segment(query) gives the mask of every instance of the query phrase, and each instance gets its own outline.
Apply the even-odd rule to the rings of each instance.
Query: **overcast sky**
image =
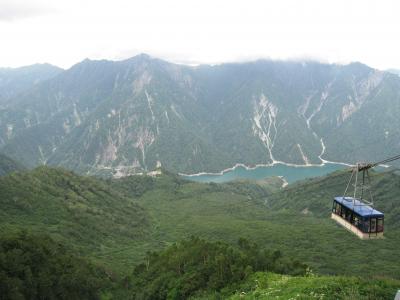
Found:
[[[110,1],[91,0],[0,0],[0,66],[11,67],[47,62],[66,68],[86,58],[124,59],[143,52],[175,62],[191,64],[249,60],[259,58],[288,59],[316,59],[328,62],[346,63],[352,61],[359,61],[380,69],[400,68],[400,1],[311,0],[307,1],[293,0],[260,1],[208,0],[171,0],[157,1],[153,0],[133,1],[114,0]]]

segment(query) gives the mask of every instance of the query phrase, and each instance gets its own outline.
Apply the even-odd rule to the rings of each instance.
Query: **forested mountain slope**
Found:
[[[133,242],[138,239],[142,239],[148,228],[148,221],[146,212],[132,199],[126,197],[103,182],[89,177],[78,176],[68,171],[43,167],[30,171],[13,173],[9,175],[0,177],[0,213],[1,231],[6,232],[20,228],[39,233],[49,234],[69,247],[86,255],[91,256],[97,251],[113,248],[120,243]]]
[[[109,289],[111,283],[105,271],[97,266],[89,262],[73,252],[67,250],[65,246],[57,242],[45,235],[32,234],[26,231],[20,231],[15,233],[0,234],[0,299],[99,299],[105,290]]]
[[[373,177],[376,207],[385,212],[385,239],[374,241],[362,241],[337,225],[330,218],[330,213],[332,197],[343,193],[348,174],[333,175],[306,181],[279,191],[275,188],[269,189],[254,183],[204,184],[185,181],[175,175],[166,173],[157,177],[141,176],[132,176],[120,179],[107,180],[78,176],[66,171],[42,167],[32,171],[0,177],[1,227],[3,231],[25,228],[49,234],[85,255],[105,265],[114,272],[127,273],[127,267],[140,263],[148,251],[161,250],[171,243],[193,235],[211,240],[235,243],[241,237],[245,237],[261,246],[271,250],[278,250],[307,264],[318,273],[381,276],[400,278],[400,266],[397,261],[400,244],[400,230],[397,215],[400,205],[400,191],[399,176],[391,172]]]
[[[223,242],[211,242],[193,237],[171,245],[162,251],[148,253],[142,263],[131,269],[130,275],[124,278],[115,275],[45,235],[32,234],[26,231],[19,231],[15,233],[0,234],[0,294],[2,299],[34,299],[38,298],[55,299],[221,299],[267,299],[276,298],[289,299],[293,298],[316,299],[391,299],[395,294],[399,285],[399,280],[384,278],[370,278],[339,276],[317,276],[307,265],[284,255],[280,252],[262,248],[246,239],[241,239],[234,246]]]
[[[399,153],[400,146],[397,142],[400,131],[400,78],[393,74],[377,70],[358,63],[346,65],[332,65],[313,62],[291,62],[262,60],[251,62],[192,67],[174,64],[144,55],[140,55],[123,61],[99,61],[85,60],[9,99],[6,107],[0,110],[0,147],[3,152],[29,166],[41,164],[61,165],[82,173],[122,176],[162,166],[176,172],[191,173],[205,171],[219,171],[239,163],[250,165],[282,162],[298,164],[320,164],[324,159],[352,163],[357,160],[373,160]]]
[[[135,175],[119,179],[106,180],[76,175],[66,170],[41,167],[31,171],[19,172],[0,177],[0,222],[2,235],[23,229],[46,234],[69,249],[104,268],[108,274],[129,275],[137,264],[145,262],[150,252],[159,251],[180,240],[194,236],[213,241],[222,241],[233,246],[241,237],[245,237],[270,253],[283,254],[309,266],[317,274],[353,275],[376,280],[380,278],[399,278],[398,250],[400,246],[400,227],[397,216],[400,205],[400,177],[393,172],[374,173],[372,177],[376,208],[385,212],[385,239],[369,241],[360,240],[330,219],[331,197],[342,194],[349,174],[345,171],[306,181],[281,189],[272,181],[272,186],[249,182],[234,182],[226,184],[202,184],[183,180],[178,176],[165,171],[156,177]],[[301,284],[310,284],[317,289],[327,279],[321,278],[313,283],[306,279]],[[362,292],[366,282],[355,280]],[[374,291],[380,295],[377,285]]]
[[[345,172],[305,181],[277,192],[267,191],[256,184],[248,185],[242,183],[218,184],[201,184],[190,182],[175,181],[166,185],[162,182],[168,178],[157,178],[155,186],[143,194],[138,200],[142,206],[153,218],[154,229],[152,239],[170,242],[178,240],[182,237],[193,235],[218,240],[225,240],[234,243],[240,235],[270,249],[278,249],[306,263],[319,272],[331,274],[350,274],[355,275],[363,273],[373,276],[383,275],[398,278],[400,274],[400,265],[396,263],[397,251],[400,243],[399,234],[400,230],[397,215],[400,205],[400,177],[391,172],[378,175],[372,179],[376,208],[385,212],[385,239],[378,241],[363,241],[349,233],[330,219],[332,200],[334,196],[343,194],[349,174]],[[128,187],[130,180],[137,180],[136,176],[123,179]],[[129,255],[132,250],[127,249],[125,253]]]

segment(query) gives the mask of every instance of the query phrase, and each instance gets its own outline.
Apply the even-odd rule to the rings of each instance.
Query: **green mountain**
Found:
[[[195,294],[209,290],[225,294],[223,298],[235,291],[240,283],[256,271],[267,271],[287,274],[302,275],[306,273],[307,266],[298,261],[292,260],[285,257],[278,251],[273,252],[266,249],[261,249],[256,245],[244,239],[240,239],[236,247],[222,242],[210,242],[197,238],[193,238],[174,244],[163,251],[148,254],[143,263],[137,266],[134,270],[130,280],[131,284],[130,289],[134,299],[187,299],[191,297],[196,298]]]
[[[275,180],[255,182],[240,181],[223,184],[190,182],[165,171],[155,176],[130,176],[118,179],[103,179],[77,175],[59,168],[40,167],[30,171],[16,172],[0,177],[0,275],[8,281],[0,280],[0,287],[8,292],[11,285],[17,284],[25,286],[24,294],[34,291],[41,294],[42,278],[47,278],[70,294],[69,281],[86,273],[88,285],[78,285],[77,289],[91,293],[100,286],[104,297],[143,299],[152,294],[154,299],[164,299],[166,294],[176,299],[183,293],[199,299],[217,299],[231,297],[256,297],[268,299],[267,295],[291,297],[298,294],[305,298],[312,294],[319,299],[322,293],[333,299],[362,298],[387,299],[399,286],[400,266],[397,262],[400,243],[399,203],[400,177],[393,171],[372,174],[376,208],[385,212],[385,239],[368,241],[358,239],[330,219],[331,198],[341,194],[349,175],[344,171],[280,188]],[[61,277],[52,275],[52,270],[65,270],[66,261],[73,270],[65,281],[58,282]],[[52,253],[53,257],[44,257],[39,272],[32,257],[42,257],[42,253]],[[28,230],[40,238],[20,236],[21,230]],[[15,259],[20,251],[25,253],[23,262]],[[9,273],[14,267],[19,270],[31,269],[32,271]],[[10,235],[19,242],[6,242]],[[295,277],[272,274],[265,271],[281,274],[291,274]],[[29,280],[37,283],[28,287],[25,283]],[[61,242],[64,246],[51,246]],[[4,287],[3,282],[12,282]]]
[[[380,278],[372,280],[368,278],[344,276],[323,276],[314,274],[311,269],[302,263],[284,256],[280,251],[272,251],[260,248],[259,246],[244,239],[240,239],[236,245],[231,245],[221,242],[209,242],[193,237],[178,243],[175,243],[162,251],[148,254],[143,263],[137,266],[130,277],[129,294],[134,299],[282,299],[392,299],[396,293],[400,284],[399,280]]]
[[[244,237],[267,249],[280,251],[307,264],[317,273],[328,274],[363,275],[373,277],[380,276],[400,278],[400,265],[396,264],[400,242],[398,214],[400,205],[398,195],[400,191],[399,176],[392,173],[377,173],[373,178],[376,207],[385,212],[385,239],[377,241],[363,241],[350,234],[330,219],[331,198],[342,193],[348,177],[347,173],[338,173],[322,178],[310,180],[276,191],[276,187],[269,188],[255,183],[204,184],[185,181],[172,174],[165,173],[156,177],[144,176],[132,176],[119,179],[107,180],[79,176],[63,170],[42,167],[31,171],[14,173],[0,178],[1,231],[29,228],[35,232],[48,234],[89,258],[107,267],[111,273],[125,274],[144,259],[146,252],[160,250],[175,242],[193,235],[212,241],[224,241],[233,245],[240,237]]]
[[[386,213],[385,224],[386,231],[384,240],[368,242],[360,240],[343,229],[330,219],[332,197],[342,194],[348,179],[348,173],[337,173],[331,176],[305,181],[293,187],[276,192],[266,190],[257,184],[249,185],[238,183],[220,184],[202,184],[190,182],[177,182],[172,185],[155,186],[138,199],[139,204],[153,217],[154,231],[148,237],[154,244],[147,249],[151,250],[158,246],[153,242],[161,240],[168,243],[193,235],[213,240],[223,240],[233,243],[240,237],[245,237],[266,248],[280,250],[292,257],[298,258],[309,265],[319,273],[356,275],[365,274],[372,276],[380,275],[399,278],[400,265],[392,263],[397,261],[398,246],[400,244],[398,215],[399,211],[399,177],[391,172],[372,176],[376,207]],[[125,253],[128,256],[136,252],[128,248]],[[124,181],[128,186],[133,177],[127,177]],[[160,182],[165,179],[160,178],[154,182]]]
[[[6,156],[0,153],[0,176],[5,175],[12,172],[20,170],[22,170],[25,168],[20,164],[18,163]]]
[[[73,250],[85,255],[90,256],[99,251],[106,251],[114,248],[118,245],[125,245],[142,239],[149,229],[149,223],[147,214],[133,199],[125,197],[119,191],[114,189],[103,182],[89,177],[78,176],[68,171],[57,169],[50,169],[46,167],[39,167],[32,171],[18,172],[0,177],[0,206],[1,232],[13,231],[18,228],[27,229],[33,232],[50,235]]]
[[[104,290],[110,287],[110,283],[104,270],[88,262],[67,249],[47,236],[35,235],[23,231],[15,234],[0,235],[0,295],[1,299],[99,299],[103,289]]]
[[[0,110],[0,151],[32,167],[42,164],[63,166],[81,173],[121,176],[162,167],[175,172],[190,173],[205,171],[219,171],[239,163],[248,165],[265,164],[281,161],[294,164],[321,163],[322,159],[352,163],[359,160],[373,160],[399,153],[400,148],[396,138],[400,133],[400,93],[400,78],[390,73],[379,71],[358,63],[346,65],[331,65],[312,62],[261,61],[192,67],[173,64],[143,54],[124,61],[97,61],[85,60],[51,78],[8,100],[7,107]]]
[[[269,251],[241,238],[236,246],[220,242],[210,242],[194,237],[172,245],[162,251],[148,253],[143,263],[135,267],[131,275],[121,280],[112,276],[104,269],[71,251],[58,242],[44,235],[31,234],[25,231],[0,236],[0,290],[2,299],[180,299],[294,299],[392,299],[400,283],[399,280],[380,278],[372,280],[368,278],[341,276],[324,276],[316,275],[302,263],[284,256],[278,251]]]

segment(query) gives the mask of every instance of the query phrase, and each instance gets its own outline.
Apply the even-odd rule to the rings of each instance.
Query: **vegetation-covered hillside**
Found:
[[[163,251],[159,252],[153,252],[147,255],[143,263],[136,267],[131,277],[130,284],[130,289],[135,299],[186,299],[197,294],[209,291],[226,295],[232,294],[237,289],[241,282],[257,271],[267,271],[289,274],[300,275],[306,273],[307,266],[298,261],[295,261],[283,256],[279,251],[270,251],[266,249],[261,249],[255,244],[240,238],[237,247],[220,242],[211,243],[204,240],[193,237],[187,240],[172,245]]]
[[[280,250],[310,265],[315,271],[330,274],[341,274],[400,277],[400,265],[396,264],[400,242],[399,225],[397,215],[400,199],[396,196],[400,193],[399,176],[392,173],[373,177],[377,208],[383,210],[387,215],[385,239],[377,241],[362,241],[347,232],[330,219],[331,197],[342,194],[348,175],[344,174],[309,180],[277,192],[254,183],[204,184],[186,181],[173,174],[166,173],[160,177],[133,176],[115,180],[107,180],[78,176],[65,170],[42,167],[32,171],[16,173],[0,178],[1,224],[2,230],[19,227],[45,232],[111,267],[114,271],[126,273],[126,264],[133,265],[140,262],[148,251],[161,250],[171,243],[193,235],[217,241],[222,240],[233,244],[241,237],[246,237],[263,247]]]
[[[235,295],[226,298],[233,300],[246,299],[250,300],[257,299],[300,299],[308,300],[315,299],[338,300],[347,300],[351,299],[360,300],[379,300],[392,299],[395,297],[397,290],[400,285],[400,281],[396,280],[381,279],[371,280],[367,278],[339,276],[317,276],[309,274],[308,276],[292,276],[268,273],[256,273],[244,282]],[[204,299],[212,299],[213,294],[203,298]]]
[[[135,299],[272,299],[366,299],[370,300],[387,299],[392,299],[400,285],[400,280],[380,278],[372,280],[368,277],[330,276],[322,276],[314,274],[305,264],[282,255],[281,251],[272,251],[268,249],[263,249],[245,239],[240,239],[236,246],[218,242],[213,243],[193,237],[187,240],[174,244],[162,251],[148,254],[143,263],[136,267],[129,281],[129,295]]]
[[[111,249],[141,239],[149,226],[146,212],[133,200],[124,196],[119,192],[104,183],[94,178],[78,176],[68,171],[60,169],[52,169],[45,167],[40,167],[32,171],[11,173],[11,175],[0,177],[0,231],[9,231],[18,228],[25,228],[31,231],[49,234],[56,239],[62,241],[70,248],[75,248],[85,254],[91,256],[97,251]]]
[[[113,278],[102,268],[68,250],[61,244],[44,235],[31,234],[25,231],[19,231],[12,234],[0,234],[0,299],[189,299],[359,299],[392,299],[400,284],[399,280],[379,278],[372,281],[366,278],[338,276],[317,276],[303,263],[283,256],[281,252],[261,248],[245,239],[240,239],[237,245],[231,245],[221,242],[210,242],[194,237],[174,244],[161,251],[148,253],[142,263],[131,269],[131,275],[123,279]]]
[[[348,232],[330,219],[332,198],[343,193],[349,174],[344,172],[305,181],[277,192],[267,191],[256,184],[248,185],[241,183],[217,184],[202,184],[184,181],[176,177],[166,175],[156,179],[151,179],[153,185],[136,200],[151,216],[152,232],[147,237],[146,250],[161,249],[164,245],[192,235],[214,240],[224,240],[234,244],[239,237],[246,237],[263,247],[278,249],[291,256],[296,257],[308,264],[318,273],[378,276],[386,276],[400,278],[400,264],[396,263],[400,244],[399,225],[395,216],[400,206],[400,177],[392,173],[382,174],[372,178],[374,192],[376,196],[376,207],[386,213],[388,218],[386,226],[385,239],[376,241],[363,241]],[[131,257],[139,251],[136,246],[117,253],[123,258]],[[131,186],[130,182],[139,180],[137,176],[116,180],[122,185]],[[140,180],[148,180],[141,176]]]
[[[137,176],[106,180],[76,175],[66,170],[41,167],[31,171],[17,172],[0,177],[0,231],[6,233],[28,228],[33,232],[50,235],[55,241],[64,243],[67,248],[104,267],[110,275],[132,275],[122,285],[131,287],[154,281],[148,289],[153,289],[164,281],[172,284],[185,284],[158,263],[161,256],[180,252],[186,258],[186,247],[191,245],[168,247],[183,239],[195,236],[201,239],[200,245],[214,247],[209,242],[223,242],[224,253],[230,249],[227,245],[235,245],[239,239],[244,237],[269,253],[280,253],[289,258],[307,265],[317,274],[330,274],[367,277],[377,283],[375,292],[379,294],[379,278],[400,278],[400,266],[398,256],[400,245],[399,224],[396,215],[400,205],[400,177],[394,173],[374,173],[372,178],[376,200],[376,207],[386,213],[385,240],[363,241],[349,233],[330,219],[331,200],[333,196],[342,194],[348,175],[344,172],[306,181],[280,189],[273,183],[232,182],[227,184],[204,184],[187,181],[167,172],[157,177]],[[265,269],[252,267],[254,271],[269,271],[290,273],[274,267]],[[204,288],[207,293],[209,277],[205,276]],[[184,259],[182,263],[190,269],[191,262]],[[146,265],[150,260],[155,264],[155,269]],[[148,254],[169,249],[159,253],[160,257]],[[162,268],[167,272],[158,274],[156,270]],[[216,290],[220,291],[224,289],[221,284]],[[293,264],[290,270],[298,269]],[[361,288],[363,281],[357,281]]]
[[[31,299],[100,299],[102,291],[110,287],[110,282],[107,275],[103,270],[70,252],[66,250],[64,246],[45,236],[39,235],[33,235],[23,231],[14,234],[0,235],[0,299],[4,300]]]

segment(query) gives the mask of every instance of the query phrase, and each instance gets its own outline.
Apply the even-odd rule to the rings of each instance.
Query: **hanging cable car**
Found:
[[[400,159],[400,155],[375,163],[358,163],[352,168],[352,172],[343,196],[333,198],[332,213],[331,218],[357,236],[362,239],[368,239],[383,238],[384,228],[384,215],[385,214],[373,208],[373,196],[370,188],[371,182],[369,172],[370,169],[378,165],[387,163],[395,160]],[[354,187],[353,196],[346,196],[350,185],[352,181],[354,177]],[[362,172],[362,180],[360,180],[358,174]]]
[[[332,213],[331,217],[338,223],[362,239],[380,238],[383,237],[384,227],[384,214],[381,212],[353,197],[335,197],[333,202]]]

